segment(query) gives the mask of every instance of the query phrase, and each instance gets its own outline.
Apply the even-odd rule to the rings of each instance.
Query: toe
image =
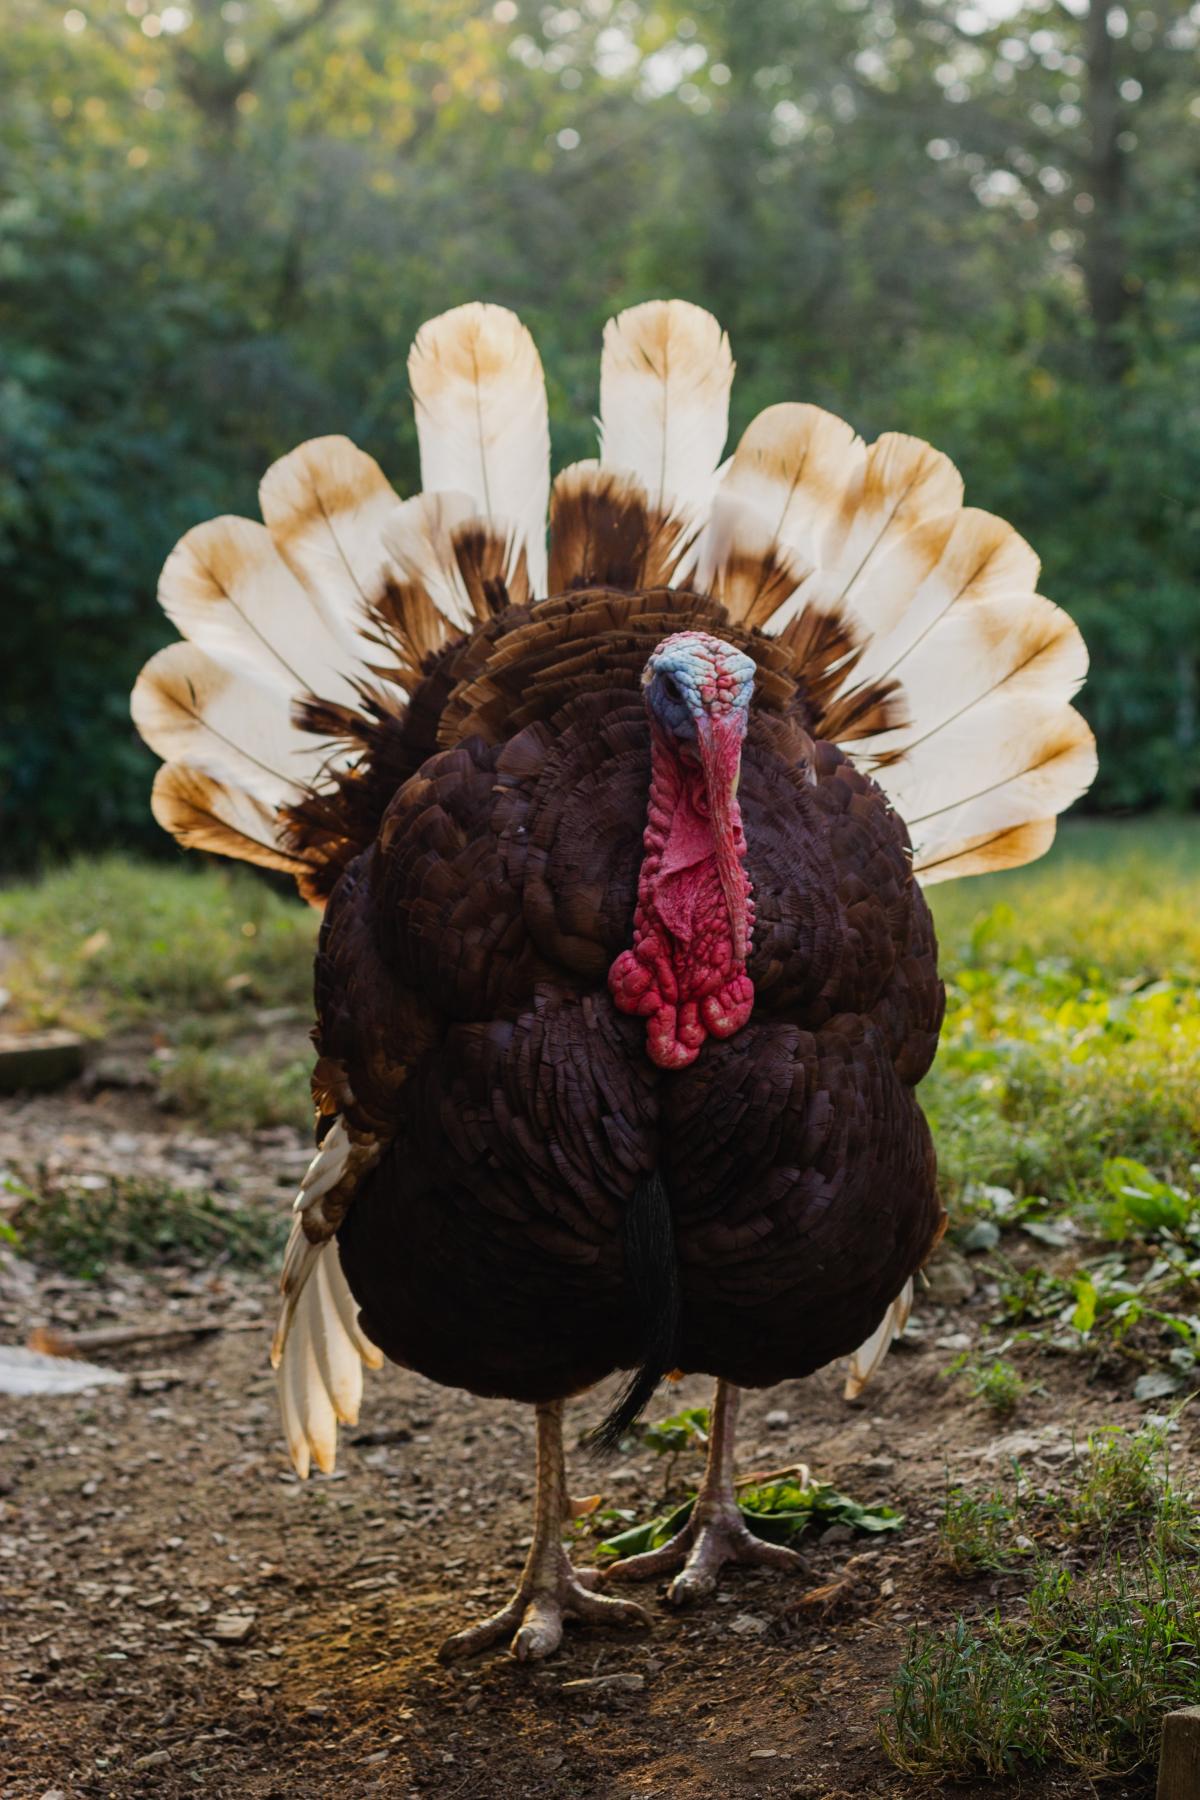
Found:
[[[671,1604],[678,1607],[684,1607],[695,1604],[713,1594],[717,1586],[717,1570],[713,1567],[692,1565],[681,1571],[668,1588],[666,1597]]]
[[[652,1622],[650,1615],[642,1606],[632,1601],[596,1594],[586,1589],[577,1589],[570,1600],[570,1611],[581,1620],[591,1623],[649,1626]]]
[[[603,1572],[605,1580],[628,1580],[635,1581],[653,1579],[679,1568],[684,1561],[691,1541],[691,1534],[686,1528],[659,1548],[620,1560],[607,1566]]]
[[[454,1634],[442,1643],[437,1653],[439,1660],[448,1663],[466,1658],[492,1646],[505,1637],[520,1617],[520,1607],[514,1602],[500,1612],[474,1626]]]
[[[524,1621],[511,1642],[510,1653],[519,1661],[541,1659],[553,1653],[561,1644],[563,1633],[563,1619],[561,1607],[547,1600],[534,1599],[526,1610]]]
[[[750,1535],[748,1551],[741,1559],[759,1566],[797,1572],[807,1569],[807,1560],[802,1554],[794,1550],[762,1540]]]

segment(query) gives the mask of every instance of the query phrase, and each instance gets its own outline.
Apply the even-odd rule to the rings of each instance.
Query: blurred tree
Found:
[[[740,362],[734,428],[780,394],[800,394],[841,410],[868,434],[897,425],[931,437],[959,460],[971,500],[1009,515],[1044,555],[1047,591],[1078,615],[1094,651],[1085,706],[1101,734],[1100,804],[1194,803],[1199,788],[1197,574],[1200,564],[1200,278],[1196,207],[1199,10],[1152,0],[1137,10],[1015,0],[516,0],[84,0],[53,11],[40,0],[10,0],[0,68],[0,565],[8,633],[0,690],[0,825],[8,859],[32,860],[83,842],[158,841],[145,801],[152,768],[127,724],[127,690],[145,653],[169,635],[152,600],[157,569],[181,530],[218,510],[253,510],[257,476],[303,436],[344,430],[379,457],[402,488],[417,477],[403,358],[421,318],[477,294],[518,307],[539,339],[548,373],[557,455],[588,454],[599,326],[613,309],[660,292],[685,293],[723,316]]]

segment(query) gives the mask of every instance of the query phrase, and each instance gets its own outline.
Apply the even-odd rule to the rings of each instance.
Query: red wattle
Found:
[[[695,1060],[707,1036],[729,1037],[749,1021],[755,993],[743,959],[736,954],[731,906],[741,916],[746,956],[750,952],[753,917],[750,885],[741,862],[746,850],[739,808],[731,792],[737,758],[728,772],[730,791],[725,811],[729,843],[717,844],[704,774],[699,764],[684,761],[674,742],[654,727],[651,786],[632,945],[615,960],[609,972],[609,990],[618,1009],[647,1019],[647,1053],[660,1068],[683,1068]]]

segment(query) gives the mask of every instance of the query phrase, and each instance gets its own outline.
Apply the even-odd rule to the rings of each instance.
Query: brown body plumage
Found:
[[[605,985],[608,966],[630,940],[649,775],[649,728],[638,684],[648,654],[672,628],[699,624],[755,651],[755,640],[699,595],[586,589],[534,617],[508,608],[448,657],[458,681],[449,694],[438,666],[413,693],[403,737],[409,774],[333,887],[322,934],[317,977],[321,1095],[354,1129],[389,1141],[338,1230],[342,1261],[370,1337],[391,1356],[449,1384],[526,1400],[558,1398],[638,1361],[641,1329],[623,1267],[620,1223],[639,1176],[658,1168],[671,1198],[682,1279],[681,1364],[754,1386],[805,1373],[860,1344],[926,1254],[938,1229],[932,1148],[912,1090],[931,1062],[943,1005],[930,917],[912,872],[906,832],[881,791],[824,737],[801,662],[764,640],[740,789],[757,917],[751,968],[757,997],[751,1026],[683,1071],[658,1071],[642,1056],[638,1023],[616,1012]],[[378,790],[369,761],[353,778],[362,791]],[[292,830],[295,849],[307,846],[303,809]],[[388,785],[402,769],[397,742]],[[378,728],[381,757],[393,733]]]

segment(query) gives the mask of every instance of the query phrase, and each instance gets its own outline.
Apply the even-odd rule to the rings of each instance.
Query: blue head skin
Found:
[[[728,643],[702,632],[682,632],[665,639],[652,653],[642,677],[649,711],[666,735],[692,746],[716,736],[726,740],[735,734],[738,742],[744,737],[755,672],[754,661]]]
[[[748,889],[739,859],[745,848],[736,794],[756,665],[751,658],[724,641],[701,632],[683,632],[665,639],[651,655],[642,678],[647,704],[656,725],[682,761],[698,764],[702,771],[712,848],[725,899],[734,957],[743,964],[749,951]]]

